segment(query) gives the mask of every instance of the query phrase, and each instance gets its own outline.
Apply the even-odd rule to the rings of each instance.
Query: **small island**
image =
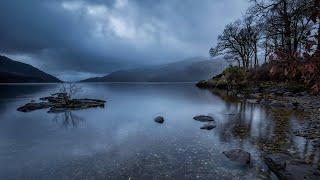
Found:
[[[24,112],[30,112],[35,110],[44,109],[50,108],[48,112],[49,113],[56,113],[68,111],[73,110],[78,110],[90,108],[100,107],[104,108],[106,101],[102,100],[94,99],[90,99],[86,98],[82,99],[72,99],[71,97],[78,89],[79,88],[72,84],[67,87],[63,84],[61,89],[60,87],[60,92],[58,93],[51,94],[51,96],[39,98],[40,102],[35,102],[33,99],[33,101],[22,106],[17,109],[17,111]]]

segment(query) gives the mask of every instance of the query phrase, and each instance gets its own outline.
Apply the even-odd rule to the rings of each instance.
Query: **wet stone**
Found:
[[[282,103],[277,101],[272,101],[269,105],[274,108],[283,108],[286,106]]]
[[[155,118],[154,121],[160,124],[164,123],[164,118],[161,116],[159,116]]]
[[[251,104],[256,104],[260,101],[257,99],[247,99],[246,101]]]
[[[213,117],[209,116],[199,115],[200,116],[196,116],[192,119],[202,122],[210,122],[214,121]]]
[[[200,127],[200,129],[207,130],[211,130],[215,128],[217,126],[215,124],[211,123],[206,123],[208,124],[204,124],[204,125]]]
[[[250,163],[251,159],[251,155],[250,153],[245,151],[241,149],[235,149],[228,151],[224,151],[223,154],[232,161],[245,165]]]

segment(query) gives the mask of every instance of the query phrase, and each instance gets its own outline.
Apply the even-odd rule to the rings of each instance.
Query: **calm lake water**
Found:
[[[304,139],[290,135],[302,122],[295,112],[279,112],[214,94],[206,90],[200,90],[192,84],[79,84],[81,91],[75,96],[107,100],[106,107],[54,114],[48,114],[46,109],[25,113],[16,111],[17,107],[31,101],[55,92],[59,85],[53,84],[41,85],[1,85],[0,104],[0,179],[171,179],[265,179],[274,178],[266,168],[261,157],[263,150],[276,152],[284,150],[304,158],[311,158],[312,152]],[[240,148],[251,153],[253,162],[248,166],[243,166],[232,162],[221,153],[234,148]],[[200,129],[203,123],[192,120],[195,115],[209,115],[215,118],[217,127],[210,131]],[[157,124],[153,120],[158,115],[165,116],[165,124]]]

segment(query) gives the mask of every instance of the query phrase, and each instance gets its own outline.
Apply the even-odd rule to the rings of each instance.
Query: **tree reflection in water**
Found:
[[[227,143],[231,142],[235,143],[237,147],[245,149],[245,144],[250,144],[255,146],[259,149],[261,154],[266,153],[274,153],[281,152],[290,154],[300,158],[309,163],[319,164],[320,160],[320,148],[312,144],[310,139],[307,139],[295,136],[294,132],[301,127],[302,123],[308,124],[312,122],[305,121],[307,115],[301,112],[285,109],[278,109],[266,108],[256,104],[249,103],[244,100],[240,101],[236,98],[232,98],[226,94],[222,94],[218,93],[219,97],[224,100],[227,113],[221,122],[218,133],[220,140]],[[217,95],[217,92],[213,93]]]
[[[63,111],[65,112],[54,113],[55,115],[53,119],[53,123],[54,122],[58,124],[61,124],[61,126],[67,129],[68,128],[77,128],[80,123],[84,121],[84,119],[76,115],[70,111]]]

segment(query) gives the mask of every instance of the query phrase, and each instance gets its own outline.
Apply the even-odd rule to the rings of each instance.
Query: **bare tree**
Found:
[[[312,30],[313,23],[312,22],[312,10],[314,5],[313,0],[251,0],[255,3],[250,9],[249,7],[249,12],[255,16],[258,20],[264,26],[263,30],[265,37],[268,40],[273,39],[273,43],[264,43],[272,46],[267,48],[275,51],[280,49],[288,55],[288,57],[292,57],[292,55],[296,55],[300,47],[301,48],[303,43],[306,41],[308,32]]]
[[[231,61],[237,62],[238,66],[247,69],[251,66],[258,66],[258,50],[259,32],[256,26],[254,26],[252,18],[249,17],[242,21],[239,20],[226,26],[222,34],[218,36],[218,43],[216,47],[210,49],[210,54],[214,56],[221,55],[223,54],[225,59]]]
[[[59,88],[57,95],[62,96],[66,104],[70,104],[70,101],[74,95],[80,91],[82,89],[79,86],[74,83],[63,83]]]

